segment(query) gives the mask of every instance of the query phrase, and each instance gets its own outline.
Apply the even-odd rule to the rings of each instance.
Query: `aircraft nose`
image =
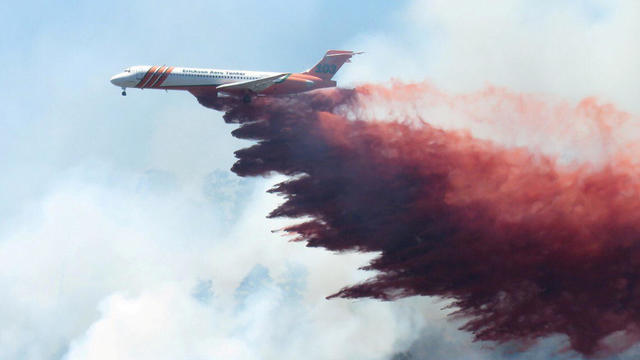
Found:
[[[125,74],[123,73],[119,73],[119,74],[112,76],[110,80],[111,83],[116,86],[120,86],[122,85],[122,81],[125,76]]]

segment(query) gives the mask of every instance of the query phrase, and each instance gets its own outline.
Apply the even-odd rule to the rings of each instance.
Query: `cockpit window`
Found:
[[[128,72],[127,73],[131,72],[130,68],[126,68],[125,70],[124,68],[124,72]]]

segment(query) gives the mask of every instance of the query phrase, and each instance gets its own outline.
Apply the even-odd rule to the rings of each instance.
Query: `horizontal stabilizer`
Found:
[[[345,52],[343,53],[328,54],[325,56],[329,57],[344,56],[352,57],[351,56],[355,55],[364,54],[364,52]]]

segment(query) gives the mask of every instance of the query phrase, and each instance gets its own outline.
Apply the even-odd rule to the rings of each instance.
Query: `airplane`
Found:
[[[116,86],[122,88],[122,95],[126,96],[126,88],[178,90],[184,90],[188,91],[198,98],[217,98],[218,94],[241,98],[243,102],[248,103],[256,96],[277,95],[291,94],[329,87],[334,87],[338,84],[332,78],[344,63],[350,62],[351,57],[363,52],[358,52],[338,50],[329,50],[315,66],[302,73],[289,73],[254,71],[213,69],[207,68],[193,68],[166,66],[133,66],[114,76],[109,80]]]

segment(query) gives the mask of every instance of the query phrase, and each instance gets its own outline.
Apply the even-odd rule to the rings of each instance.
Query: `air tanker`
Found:
[[[322,88],[335,87],[337,83],[332,78],[345,62],[349,62],[352,56],[363,53],[359,52],[336,50],[329,50],[315,66],[305,72],[297,73],[287,73],[256,71],[214,69],[210,68],[194,68],[167,66],[147,65],[131,66],[111,78],[111,83],[118,87],[122,88],[122,95],[126,96],[126,88],[177,90],[184,90],[188,91],[198,98],[216,98],[220,94],[240,98],[243,102],[248,103],[256,96],[292,94]]]

